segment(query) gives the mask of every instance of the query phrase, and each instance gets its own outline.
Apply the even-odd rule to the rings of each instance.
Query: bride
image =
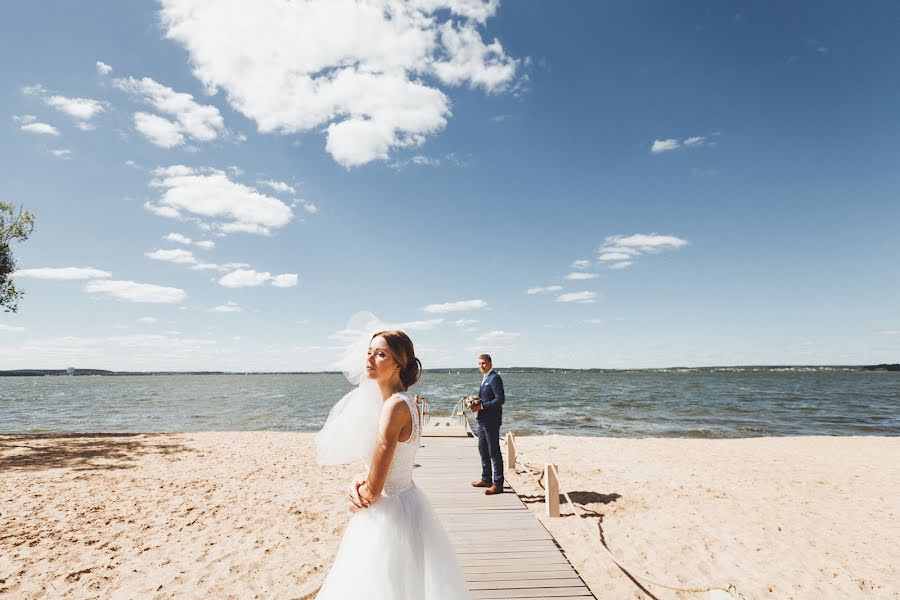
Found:
[[[353,516],[345,532],[336,558],[317,596],[319,600],[363,598],[370,600],[453,600],[470,598],[452,546],[427,498],[412,480],[414,460],[420,441],[420,425],[416,404],[407,391],[420,377],[422,367],[409,337],[401,331],[385,330],[371,337],[360,385],[346,396],[333,408],[325,425],[316,438],[320,463],[348,462],[361,455],[368,460],[367,472],[351,481],[347,495]]]

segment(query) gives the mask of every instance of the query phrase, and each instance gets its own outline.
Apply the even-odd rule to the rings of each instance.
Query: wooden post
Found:
[[[514,433],[509,431],[506,435],[507,455],[507,467],[511,472],[515,473],[516,461],[516,453],[514,439]]]
[[[430,401],[426,397],[422,396],[420,399],[422,414],[420,422],[421,426],[427,426],[430,420]]]
[[[546,513],[548,517],[559,517],[560,513],[559,508],[559,484],[555,469],[557,466],[549,463],[545,465],[545,475],[544,479],[545,487],[545,499]]]

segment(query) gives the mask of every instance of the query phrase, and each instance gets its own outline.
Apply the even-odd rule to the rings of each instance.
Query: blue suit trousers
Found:
[[[482,464],[482,481],[502,488],[504,481],[504,468],[500,445],[500,424],[478,422],[477,432],[478,440],[478,446]]]

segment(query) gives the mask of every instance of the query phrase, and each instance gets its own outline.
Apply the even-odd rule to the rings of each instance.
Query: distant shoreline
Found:
[[[722,366],[642,368],[628,369],[593,368],[586,369],[538,367],[511,367],[500,369],[503,373],[543,373],[576,372],[592,373],[697,371],[702,372],[714,371],[761,370],[801,370],[818,371],[841,370],[878,371],[900,372],[900,364],[881,364],[877,365],[744,365]],[[167,376],[190,375],[233,375],[237,376],[254,375],[339,375],[340,371],[158,371],[117,371],[101,369],[17,369],[13,370],[0,370],[0,377],[69,376]],[[470,371],[475,372],[475,367],[448,367],[444,368],[425,369],[425,373],[434,373]]]

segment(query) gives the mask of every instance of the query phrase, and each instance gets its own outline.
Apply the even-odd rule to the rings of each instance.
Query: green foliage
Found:
[[[16,312],[18,305],[18,301],[25,292],[16,289],[11,277],[16,268],[10,241],[25,241],[33,231],[35,219],[34,214],[22,208],[16,216],[14,205],[0,201],[0,306],[7,312]]]

